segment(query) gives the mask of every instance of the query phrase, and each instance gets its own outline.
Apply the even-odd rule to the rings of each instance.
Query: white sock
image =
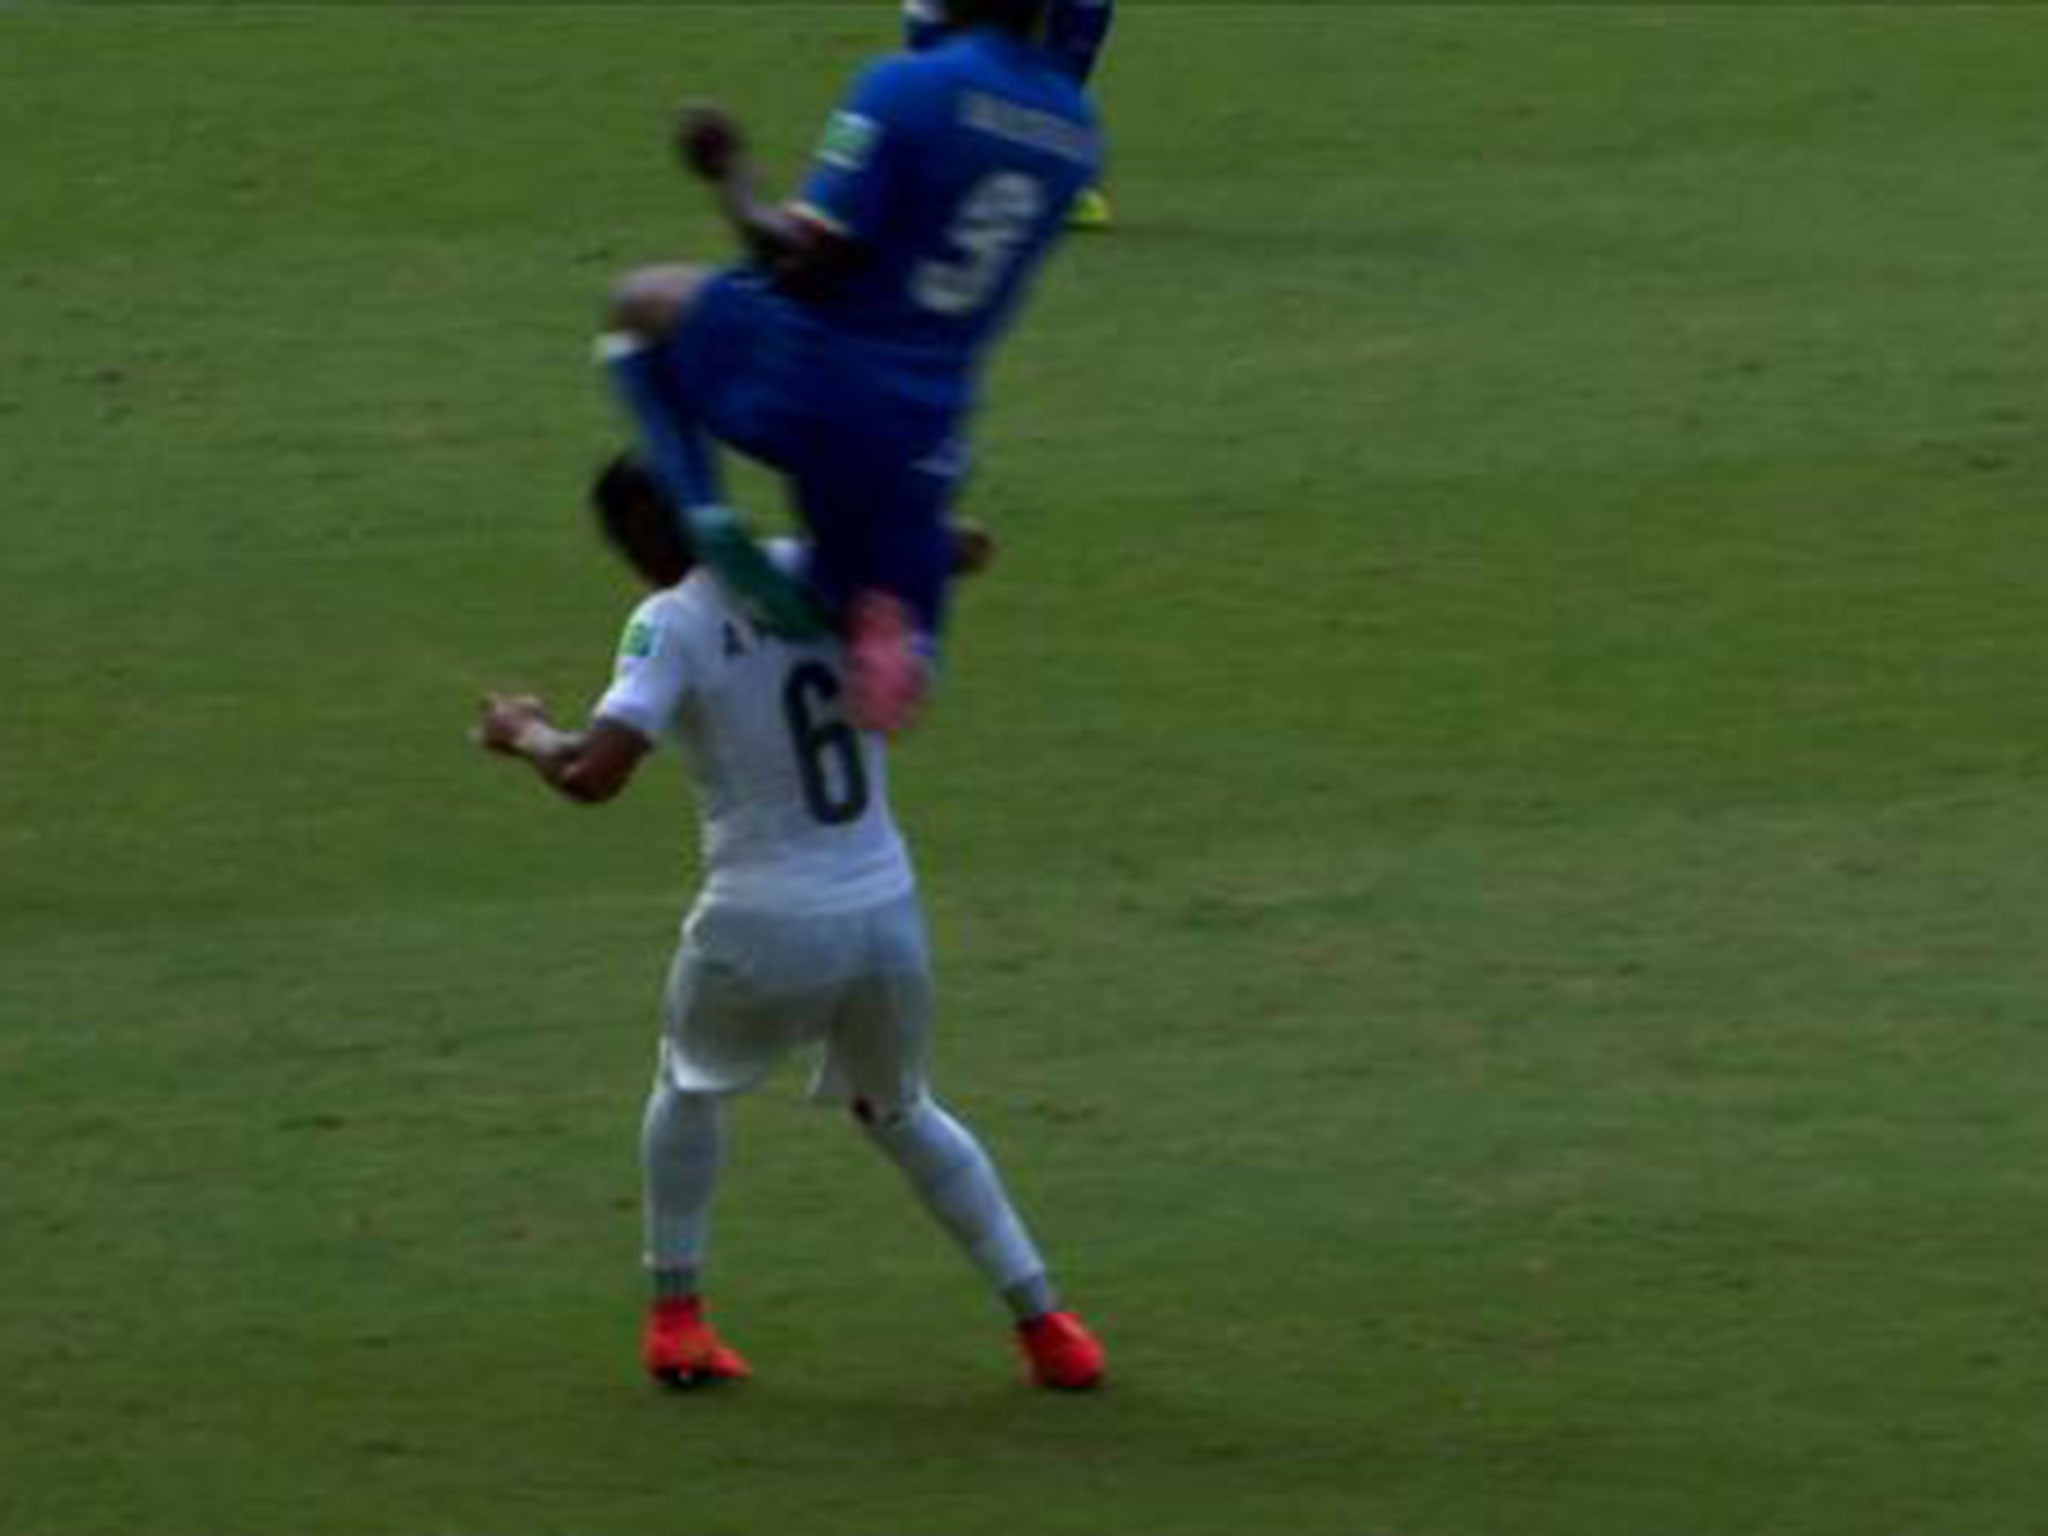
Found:
[[[926,1098],[896,1117],[862,1116],[860,1122],[870,1139],[899,1166],[923,1202],[988,1282],[1022,1316],[1051,1309],[1053,1302],[1042,1259],[1008,1197],[993,1164],[973,1134],[935,1102]]]
[[[693,1291],[708,1239],[711,1204],[723,1158],[723,1114],[718,1097],[678,1091],[663,1074],[659,1075],[646,1105],[641,1140],[644,1187],[645,1260],[660,1292]]]

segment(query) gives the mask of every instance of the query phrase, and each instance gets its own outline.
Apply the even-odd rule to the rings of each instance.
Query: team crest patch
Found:
[[[858,171],[867,163],[880,136],[880,124],[863,114],[842,110],[834,113],[826,126],[817,155],[824,164],[847,171]]]
[[[656,641],[656,632],[654,626],[644,621],[635,621],[628,626],[621,644],[621,655],[628,658],[645,659],[653,654]]]

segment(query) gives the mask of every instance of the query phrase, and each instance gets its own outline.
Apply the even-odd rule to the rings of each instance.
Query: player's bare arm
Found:
[[[677,151],[686,167],[713,190],[722,213],[756,260],[771,271],[783,287],[799,292],[828,281],[858,260],[857,244],[797,208],[762,199],[744,134],[731,114],[713,105],[693,104],[683,107],[677,130]]]
[[[641,734],[618,722],[601,718],[582,731],[564,731],[551,722],[545,704],[534,696],[489,694],[482,702],[474,740],[495,754],[526,759],[544,781],[566,798],[585,805],[610,801],[626,786],[651,747]]]

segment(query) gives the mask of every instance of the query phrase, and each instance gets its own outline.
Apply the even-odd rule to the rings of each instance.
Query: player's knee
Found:
[[[859,1123],[866,1137],[914,1183],[923,1188],[935,1188],[986,1157],[971,1133],[937,1106],[927,1095],[901,1105],[871,1104]]]
[[[890,1102],[861,1094],[853,1099],[849,1106],[852,1116],[863,1131],[878,1139],[885,1138],[913,1121],[929,1099],[922,1096],[907,1102]]]
[[[688,313],[707,278],[703,269],[687,266],[644,267],[629,273],[615,285],[607,301],[604,320],[608,328],[652,340],[670,333]]]
[[[886,1132],[902,1122],[904,1113],[901,1107],[884,1103],[868,1096],[858,1096],[853,1099],[849,1107],[857,1125],[871,1135]]]

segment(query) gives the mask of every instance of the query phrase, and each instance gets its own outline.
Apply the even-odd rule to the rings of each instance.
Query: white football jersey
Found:
[[[678,585],[647,598],[630,618],[620,645],[613,681],[593,711],[657,742],[671,738],[680,747],[695,781],[703,830],[704,899],[751,909],[810,912],[840,910],[894,899],[913,889],[910,861],[887,802],[885,752],[879,737],[856,730],[845,717],[844,655],[838,641],[794,642],[760,632],[707,571],[698,570]],[[770,550],[781,564],[801,558],[796,546],[781,541]]]

